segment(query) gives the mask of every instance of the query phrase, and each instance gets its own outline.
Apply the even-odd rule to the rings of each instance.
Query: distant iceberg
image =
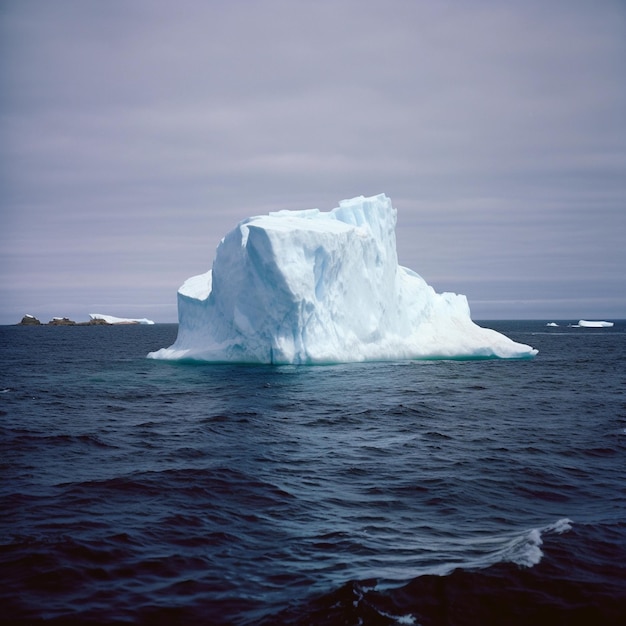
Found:
[[[282,364],[305,364],[438,358],[530,358],[538,352],[491,329],[481,328],[471,320],[467,297],[450,293],[437,294],[416,272],[398,265],[395,234],[396,211],[383,193],[375,197],[347,199],[329,213],[315,209],[276,212],[243,220],[220,241],[211,271],[188,279],[178,290],[179,331],[175,344],[147,355],[156,359]]]
[[[598,328],[608,328],[614,326],[614,322],[602,321],[597,321],[579,320],[578,325],[579,327]]]
[[[154,324],[155,322],[151,320],[144,318],[137,319],[127,318],[121,318],[113,316],[108,315],[96,314],[90,314],[90,320],[102,320],[109,324]]]
[[[546,324],[547,327],[556,327],[560,326],[558,324],[554,322],[551,322]]]

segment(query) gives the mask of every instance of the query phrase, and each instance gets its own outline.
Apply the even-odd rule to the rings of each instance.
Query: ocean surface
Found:
[[[145,354],[174,342],[178,326],[0,327],[0,624],[177,624],[288,625],[626,624],[626,320],[610,328],[546,327],[547,320],[481,323],[540,350],[532,361],[450,360],[317,366],[252,366],[171,363],[146,359]]]

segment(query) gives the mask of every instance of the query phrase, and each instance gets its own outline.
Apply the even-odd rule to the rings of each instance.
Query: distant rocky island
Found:
[[[82,322],[77,322],[66,317],[55,317],[45,324],[33,315],[26,314],[17,325],[32,326],[46,325],[53,326],[82,326],[105,325],[140,324],[154,324],[154,322],[145,318],[140,319],[120,318],[112,316],[99,314],[90,314],[90,320]]]
[[[25,315],[17,325],[32,326],[46,325],[57,326],[93,325],[109,325],[109,323],[101,319],[91,319],[85,322],[77,322],[66,317],[54,317],[48,322],[44,324],[39,319],[32,315]]]

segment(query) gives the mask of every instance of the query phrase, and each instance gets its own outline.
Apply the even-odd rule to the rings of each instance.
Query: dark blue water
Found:
[[[539,349],[537,358],[525,361],[434,361],[310,367],[176,364],[145,359],[146,353],[174,342],[176,325],[91,327],[0,327],[0,622],[10,624],[508,624],[626,624],[626,322],[618,322],[612,329],[548,328],[544,322],[493,322],[484,324]]]

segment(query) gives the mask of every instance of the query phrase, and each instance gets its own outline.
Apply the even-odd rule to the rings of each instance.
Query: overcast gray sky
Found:
[[[622,1],[532,0],[176,0],[0,0],[0,324],[17,323],[26,312],[46,321],[57,315],[85,321],[91,312],[176,322],[176,290],[187,277],[209,270],[219,239],[242,218],[279,209],[334,208],[342,198],[386,192],[398,210],[398,260],[419,273],[438,290],[467,294],[473,318],[626,319],[626,3]]]

